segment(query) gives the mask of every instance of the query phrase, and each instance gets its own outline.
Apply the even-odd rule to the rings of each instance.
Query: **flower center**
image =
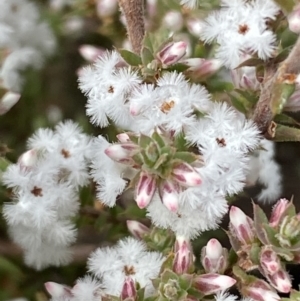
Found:
[[[123,270],[126,276],[134,275],[136,273],[134,267],[132,266],[126,266],[128,265],[124,266],[124,270]]]
[[[32,194],[37,197],[38,196],[42,197],[43,196],[42,191],[42,189],[36,186],[34,186],[34,187],[31,191]]]
[[[249,31],[249,28],[247,24],[241,24],[243,25],[239,25],[239,28],[238,33],[244,35]]]
[[[160,106],[160,110],[164,113],[167,114],[175,105],[175,101],[173,100],[172,100],[168,102],[169,101],[162,102],[164,103]]]

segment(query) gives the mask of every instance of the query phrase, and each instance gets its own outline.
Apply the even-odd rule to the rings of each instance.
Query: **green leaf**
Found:
[[[247,111],[242,101],[230,93],[228,93],[226,94],[230,97],[232,105],[239,111],[245,114],[247,113]]]
[[[259,65],[263,65],[264,63],[265,62],[261,59],[257,58],[251,58],[247,60],[246,60],[239,65],[234,69],[236,69],[247,66],[252,66],[254,67]]]
[[[283,83],[285,82],[281,83],[275,83],[273,87],[271,98],[270,105],[271,110],[274,115],[279,114],[281,113],[285,105],[292,94],[294,93],[295,89],[295,84]]]
[[[300,129],[290,127],[283,125],[277,125],[275,133],[275,136],[273,140],[277,142],[299,142],[300,140]]]
[[[253,243],[251,246],[250,253],[250,258],[252,262],[256,265],[260,264],[259,263],[259,255],[261,251],[261,247],[257,243]]]
[[[177,279],[179,278],[178,275],[176,273],[169,269],[165,269],[161,276],[161,279],[163,283],[167,283],[169,279],[179,280]]]
[[[179,282],[180,288],[186,291],[187,290],[192,286],[193,279],[193,275],[188,274],[184,274],[179,277]]]
[[[274,63],[276,64],[280,63],[284,60],[286,59],[290,52],[292,48],[292,46],[290,46],[286,48],[281,51],[273,60]]]
[[[125,49],[120,49],[119,52],[124,60],[130,65],[133,66],[138,66],[142,64],[142,60],[140,56],[136,54]]]
[[[178,159],[190,164],[191,163],[195,162],[198,158],[198,156],[193,153],[189,152],[176,152],[173,157],[173,159]]]
[[[175,137],[174,145],[177,150],[180,151],[186,151],[187,149],[187,145],[186,147],[187,143],[185,137],[183,133],[181,133]]]
[[[145,67],[149,64],[154,60],[154,56],[150,49],[146,47],[143,47],[141,52],[141,56],[142,62]]]
[[[170,157],[168,153],[165,153],[161,155],[160,156],[153,167],[153,169],[157,170],[158,168],[159,170],[159,167],[168,161],[169,157]]]
[[[253,105],[255,105],[256,104],[258,100],[258,96],[256,94],[252,93],[251,93],[248,91],[239,89],[235,89],[234,91],[241,95],[244,98],[250,103]]]
[[[293,118],[287,115],[283,114],[277,114],[274,119],[275,122],[277,123],[286,125],[291,126],[300,126],[300,122],[297,121]]]
[[[4,171],[8,168],[7,167],[12,163],[5,158],[4,157],[0,157],[0,174],[1,176],[1,172],[6,172]]]

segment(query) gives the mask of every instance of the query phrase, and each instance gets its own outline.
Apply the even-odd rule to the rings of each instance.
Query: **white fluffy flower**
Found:
[[[89,146],[89,137],[83,133],[75,123],[69,121],[57,125],[55,131],[48,129],[40,130],[29,140],[28,144],[31,149],[21,156],[17,164],[9,166],[3,176],[3,181],[6,186],[12,188],[14,193],[13,202],[4,205],[3,212],[9,226],[9,231],[13,240],[23,248],[26,263],[31,266],[40,269],[52,264],[57,265],[68,263],[71,259],[69,245],[75,241],[77,233],[71,219],[78,211],[78,188],[86,184],[89,176],[87,170],[87,158],[90,153]]]
[[[108,294],[119,296],[121,292],[126,277],[132,277],[132,279],[139,283],[141,287],[145,287],[146,291],[145,292],[146,296],[150,294],[153,289],[151,279],[157,277],[164,259],[160,253],[147,251],[145,246],[142,242],[129,237],[122,240],[114,247],[98,248],[89,258],[88,263],[89,271],[96,275],[96,276],[102,280],[103,287],[103,291]]]
[[[40,21],[40,16],[36,5],[32,2],[25,0],[9,0],[11,1],[0,0],[0,26],[1,30],[0,37],[0,48],[5,49],[7,55],[4,58],[0,71],[0,75],[2,79],[2,84],[7,88],[18,93],[21,89],[23,79],[20,71],[22,71],[29,67],[36,68],[40,68],[45,56],[51,54],[54,50],[56,44],[52,32],[46,23]]]
[[[222,1],[223,6],[221,10],[211,13],[206,20],[201,33],[201,38],[206,42],[211,43],[214,39],[219,45],[216,55],[219,59],[223,61],[224,65],[231,69],[235,68],[239,63],[241,54],[245,53],[252,54],[257,54],[259,58],[265,60],[273,56],[275,48],[276,36],[267,26],[267,19],[275,19],[276,15],[279,11],[279,7],[271,0],[262,1],[256,0],[250,2],[242,0],[230,1]]]
[[[108,126],[108,117],[112,119],[118,126],[128,128],[132,122],[131,116],[127,107],[128,98],[131,92],[141,81],[141,80],[137,73],[128,67],[120,67],[121,61],[121,56],[115,51],[107,52],[96,61],[92,67],[85,68],[79,78],[79,88],[88,96],[87,111],[87,115],[91,117],[91,122],[102,127]]]
[[[164,130],[171,131],[177,134],[183,131],[184,127],[191,124],[195,121],[196,117],[195,113],[198,111],[205,113],[209,108],[211,104],[208,93],[202,86],[194,84],[189,84],[181,73],[171,72],[164,74],[157,82],[157,87],[145,84],[136,88],[129,99],[131,114],[135,116],[136,129],[147,134],[149,134],[154,128],[159,127],[163,128]]]

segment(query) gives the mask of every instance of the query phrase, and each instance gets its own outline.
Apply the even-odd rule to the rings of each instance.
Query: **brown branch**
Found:
[[[281,110],[284,104],[280,103],[282,101],[281,98],[283,94],[285,89],[284,84],[293,85],[297,76],[300,72],[300,36],[297,41],[289,55],[281,64],[277,71],[276,68],[277,66],[272,64],[266,67],[264,79],[260,96],[253,115],[253,119],[256,123],[262,133],[268,138],[274,138],[270,134],[270,128],[272,125],[272,120],[277,113],[276,109]]]
[[[133,51],[138,54],[140,54],[142,46],[142,42],[144,37],[145,32],[144,15],[144,7],[143,0],[119,0],[119,4],[123,11],[125,15],[127,26],[127,30],[130,42],[131,42]]]

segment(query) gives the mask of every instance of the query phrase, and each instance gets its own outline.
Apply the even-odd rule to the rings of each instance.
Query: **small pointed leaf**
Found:
[[[120,49],[119,52],[124,60],[130,65],[133,66],[138,66],[142,64],[142,60],[140,56],[135,53],[132,52],[125,49]]]

